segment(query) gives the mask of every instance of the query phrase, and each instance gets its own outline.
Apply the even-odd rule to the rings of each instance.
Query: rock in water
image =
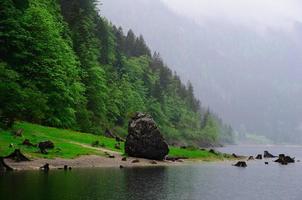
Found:
[[[262,155],[260,154],[258,154],[255,159],[260,159],[261,160],[262,159]]]
[[[277,157],[273,155],[267,151],[264,151],[264,156],[262,157],[267,158],[274,158]]]
[[[234,166],[239,167],[247,167],[247,166],[246,162],[242,161],[238,161]]]
[[[290,157],[291,156],[286,156],[283,154],[279,154],[279,155],[278,159],[273,162],[277,162],[281,164],[286,165],[289,163],[294,163],[295,161],[295,159]]]
[[[169,152],[168,144],[167,144],[151,116],[141,113],[137,113],[130,121],[128,127],[128,135],[126,139],[125,146],[125,151],[129,156],[138,157],[156,160],[163,160]]]

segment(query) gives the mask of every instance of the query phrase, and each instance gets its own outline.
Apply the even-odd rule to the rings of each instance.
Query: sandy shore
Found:
[[[136,167],[159,166],[171,166],[184,165],[190,161],[177,162],[167,161],[154,161],[146,159],[140,158],[136,158],[128,157],[126,161],[123,161],[121,155],[113,155],[116,157],[114,158],[105,157],[93,155],[88,155],[86,156],[81,156],[77,158],[71,159],[56,158],[54,159],[32,159],[31,161],[19,162],[14,161],[9,159],[5,159],[6,164],[7,164],[15,170],[19,171],[20,170],[39,170],[40,167],[48,163],[51,169],[55,169],[62,168],[67,165],[73,168],[96,168],[115,167],[119,168],[120,166],[127,167]],[[133,163],[133,160],[139,160],[139,162]]]

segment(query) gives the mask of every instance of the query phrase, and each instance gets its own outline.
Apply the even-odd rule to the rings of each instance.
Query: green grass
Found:
[[[175,147],[170,147],[169,150],[170,148],[169,156],[186,157],[192,159],[200,159],[204,161],[210,161],[219,160],[230,159],[233,157],[229,155],[217,152],[217,154],[211,153],[210,152],[206,150],[192,149],[183,149]]]
[[[47,127],[39,125],[29,123],[25,122],[19,122],[15,124],[14,129],[15,130],[22,128],[24,131],[22,137],[15,137],[11,132],[7,131],[0,131],[0,156],[5,156],[12,152],[15,148],[19,148],[24,153],[30,157],[34,157],[53,158],[57,157],[66,158],[74,158],[83,155],[103,155],[102,151],[97,150],[92,148],[89,148],[94,141],[98,141],[102,144],[104,148],[111,150],[118,151],[123,153],[124,143],[121,143],[121,150],[115,149],[115,145],[116,143],[115,139],[105,137],[91,134],[62,129]],[[186,157],[194,159],[211,160],[219,160],[229,157],[224,154],[220,154],[216,155],[205,150],[191,149],[183,149],[174,147],[170,147],[170,151],[169,156],[177,156]],[[20,144],[25,140],[23,139],[29,139],[31,143],[36,144],[41,141],[50,140],[55,143],[55,148],[53,150],[49,150],[48,154],[44,155],[40,153],[38,148],[34,147],[27,147]],[[13,143],[13,147],[8,147]]]
[[[24,131],[22,137],[15,137],[11,132],[7,131],[0,131],[0,156],[4,156],[11,152],[16,148],[19,148],[23,152],[32,157],[36,157],[53,158],[57,157],[66,158],[74,158],[81,155],[89,155],[93,154],[98,155],[103,155],[100,151],[86,147],[80,145],[91,145],[94,141],[98,141],[106,148],[111,150],[120,151],[114,148],[115,143],[116,143],[115,139],[84,133],[68,130],[53,128],[29,123],[25,122],[18,122],[14,127],[15,130],[22,128]],[[20,144],[25,140],[23,139],[29,139],[31,143],[36,144],[41,141],[50,140],[55,143],[55,148],[45,155],[40,154],[38,148],[34,147],[27,147]],[[8,147],[11,144],[13,144],[13,148]],[[123,144],[121,146],[123,149]]]

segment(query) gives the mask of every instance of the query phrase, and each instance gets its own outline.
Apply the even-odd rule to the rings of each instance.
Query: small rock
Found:
[[[294,158],[289,157],[291,156],[286,156],[283,154],[279,154],[279,155],[278,159],[273,162],[277,162],[283,165],[287,165],[289,163],[294,163],[295,162]]]
[[[210,149],[209,152],[213,154],[218,155],[219,153],[213,149]]]
[[[243,168],[247,167],[247,166],[246,162],[242,161],[238,161],[234,166],[239,167],[245,167]]]
[[[120,144],[121,143],[116,143],[115,145],[115,149],[121,149]]]
[[[100,146],[100,142],[99,141],[96,141],[92,142],[91,146],[93,147],[97,147]]]
[[[47,149],[52,149],[54,148],[54,144],[53,142],[48,140],[49,141],[44,141],[39,143],[38,146],[42,154],[47,154],[47,152],[48,154]]]
[[[137,163],[141,162],[137,159],[136,159],[131,162],[133,163]]]
[[[254,160],[254,157],[253,156],[249,156],[248,160]]]
[[[268,165],[270,163],[266,162],[265,161],[265,165]]]
[[[22,145],[28,146],[31,147],[37,146],[33,144],[32,144],[29,139],[25,139],[22,143]]]
[[[258,154],[255,159],[261,160],[262,159],[262,155],[260,154]]]
[[[67,165],[64,165],[64,170],[67,171],[68,167]]]
[[[267,158],[273,158],[278,157],[273,155],[267,151],[264,151],[264,156],[262,157]]]
[[[151,163],[149,164],[157,164],[157,162],[153,160],[149,162]]]
[[[115,156],[114,155],[110,155],[107,157],[111,158],[115,158]]]
[[[40,169],[44,171],[44,172],[48,172],[50,168],[49,169],[49,165],[47,162],[46,164],[40,167]]]
[[[119,168],[121,168],[121,169],[125,167],[122,165],[120,165]]]
[[[238,157],[234,152],[232,155],[234,158],[238,158]]]
[[[127,161],[127,159],[128,158],[124,157],[120,160],[125,161]]]

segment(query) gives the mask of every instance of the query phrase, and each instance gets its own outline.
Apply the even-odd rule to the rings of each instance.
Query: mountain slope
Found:
[[[222,19],[206,18],[199,24],[185,17],[174,12],[159,0],[155,1],[146,0],[142,1],[136,0],[103,0],[103,14],[115,23],[127,27],[132,27],[135,31],[143,34],[152,48],[158,50],[169,65],[178,72],[183,80],[191,80],[195,88],[196,94],[204,105],[208,105],[225,120],[241,132],[247,132],[265,135],[278,142],[296,142],[301,141],[301,124],[302,120],[300,114],[302,107],[300,103],[302,99],[300,81],[302,52],[301,28],[298,22],[293,31],[288,31],[269,29],[265,32],[260,32],[249,27],[238,25]]]

